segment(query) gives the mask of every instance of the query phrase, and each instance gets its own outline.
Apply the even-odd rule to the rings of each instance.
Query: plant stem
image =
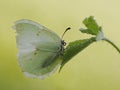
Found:
[[[105,39],[101,39],[108,42],[109,43],[120,53],[120,50],[113,42],[106,38],[103,38]]]

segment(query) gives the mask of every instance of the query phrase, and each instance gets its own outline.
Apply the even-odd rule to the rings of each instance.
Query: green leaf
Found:
[[[103,40],[108,42],[109,43],[120,53],[120,49],[112,42],[110,40],[106,39],[103,32],[102,33],[102,29],[101,26],[98,25],[94,19],[94,18],[95,17],[91,16],[89,17],[83,20],[85,21],[83,21],[84,25],[88,28],[84,29],[80,29],[81,32],[84,33],[95,35],[95,37],[92,37],[88,39],[78,40],[74,41],[70,43],[69,44],[66,48],[64,52],[63,56],[61,56],[62,61],[60,69],[61,70],[64,65],[76,55],[87,47],[92,43],[94,42]]]
[[[69,43],[69,44],[66,48],[64,52],[64,55],[61,57],[63,61],[62,60],[61,68],[72,58],[84,49],[92,43],[96,41],[96,39],[97,38],[93,37],[92,38],[80,40],[77,40],[73,42]],[[60,70],[61,70],[61,69],[60,68]]]
[[[93,16],[89,16],[91,17],[86,18],[83,20],[83,24],[88,28],[84,29],[82,28],[79,30],[83,33],[92,34],[93,35],[97,35],[99,31],[100,29],[101,31],[101,28],[96,22]]]

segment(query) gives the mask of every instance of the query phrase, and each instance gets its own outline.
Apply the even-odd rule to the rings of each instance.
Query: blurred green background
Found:
[[[21,19],[30,19],[36,21],[54,31],[60,36],[68,26],[72,27],[71,31],[66,34],[64,38],[66,42],[73,41],[79,39],[88,38],[89,36],[85,34],[81,34],[78,30],[79,28],[83,27],[82,20],[86,17],[92,15],[96,17],[98,23],[103,26],[103,30],[106,36],[114,42],[120,49],[120,36],[119,38],[120,30],[120,0],[64,0],[0,0],[0,90],[120,90],[120,55],[112,46],[105,42],[98,42],[91,45],[86,49],[80,53],[65,65],[65,66],[59,74],[57,70],[57,72],[44,80],[38,79],[34,79],[25,77],[21,71],[17,61],[17,52],[15,36],[16,36],[15,31],[11,28],[14,22],[15,21]]]

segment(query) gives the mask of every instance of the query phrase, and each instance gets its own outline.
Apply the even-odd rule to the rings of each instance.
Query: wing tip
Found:
[[[25,19],[21,19],[14,22],[15,25],[21,23],[28,23],[32,21],[33,22],[32,20]]]
[[[37,26],[38,27],[41,29],[43,29],[43,26],[36,22],[28,19],[20,19],[22,20],[18,20],[14,22],[14,26],[12,27],[15,31],[16,30],[16,26],[17,24],[26,23]]]
[[[28,23],[30,21],[26,19],[22,19],[20,20],[15,21],[13,26],[12,27],[13,30],[16,30],[16,25],[20,23]]]

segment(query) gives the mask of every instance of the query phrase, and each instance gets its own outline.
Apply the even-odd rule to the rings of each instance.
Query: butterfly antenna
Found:
[[[64,36],[67,31],[71,29],[69,26],[64,32],[62,35],[61,39],[63,39]]]

